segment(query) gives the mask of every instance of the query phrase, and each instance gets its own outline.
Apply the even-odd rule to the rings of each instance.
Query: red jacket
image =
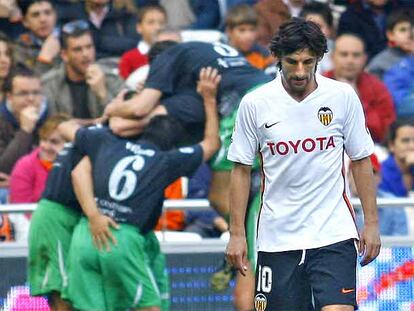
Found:
[[[371,133],[373,140],[378,143],[383,142],[386,137],[389,127],[396,118],[396,115],[393,101],[390,93],[384,83],[379,80],[378,78],[371,74],[364,72],[362,72],[359,77],[357,83],[358,94],[363,106],[366,120],[367,126]],[[324,76],[335,79],[333,70],[324,73]]]
[[[124,53],[121,58],[119,64],[119,72],[120,76],[124,79],[127,79],[130,74],[140,67],[144,65],[148,64],[148,59],[147,55],[142,54],[138,49],[139,48],[134,48]]]

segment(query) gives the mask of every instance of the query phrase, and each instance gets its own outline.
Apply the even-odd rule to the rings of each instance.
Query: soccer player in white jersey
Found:
[[[371,163],[369,157],[373,152],[374,144],[366,128],[362,106],[355,91],[347,84],[329,79],[315,74],[317,66],[327,49],[325,37],[315,23],[295,18],[283,24],[271,43],[270,49],[279,62],[280,75],[274,80],[245,95],[240,105],[228,155],[228,159],[236,163],[232,171],[230,204],[231,208],[230,240],[226,252],[227,258],[243,275],[247,269],[246,258],[247,251],[244,224],[250,181],[250,172],[255,156],[259,153],[262,164],[262,204],[258,222],[257,243],[258,257],[256,271],[256,293],[254,301],[255,309],[259,311],[269,310],[300,311],[304,310],[347,311],[356,309],[356,279],[357,245],[362,256],[361,264],[366,265],[378,256],[380,249],[377,210]],[[364,212],[364,228],[359,235],[355,225],[353,209],[346,195],[343,158],[345,151],[352,161],[352,170]]]

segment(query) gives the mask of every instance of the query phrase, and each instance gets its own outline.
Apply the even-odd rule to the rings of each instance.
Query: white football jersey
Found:
[[[273,252],[317,248],[352,238],[359,238],[354,219],[354,212],[345,192],[344,161],[344,151],[353,161],[367,157],[373,153],[374,145],[366,126],[362,105],[355,91],[347,84],[316,75],[317,89],[300,102],[292,98],[283,87],[280,76],[268,83],[245,95],[240,105],[228,155],[229,160],[252,166],[257,153],[261,157],[263,178],[262,191],[262,205],[258,221],[257,246],[259,251]]]

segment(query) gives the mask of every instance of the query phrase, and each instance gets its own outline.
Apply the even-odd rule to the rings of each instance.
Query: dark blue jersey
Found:
[[[49,172],[45,189],[42,195],[43,198],[53,201],[68,207],[73,208],[78,211],[82,211],[73,190],[71,179],[71,172],[76,165],[78,164],[82,157],[82,156],[77,149],[72,143],[69,143],[61,150],[53,164],[52,170]]]
[[[159,90],[163,93],[164,98],[175,95],[182,92],[191,92],[196,93],[196,87],[199,76],[200,69],[209,66],[217,69],[222,77],[219,87],[218,96],[219,111],[222,116],[230,114],[238,104],[242,96],[250,89],[256,86],[270,81],[272,78],[267,75],[263,72],[251,66],[245,58],[235,49],[222,43],[186,42],[169,48],[156,57],[151,64],[150,71],[145,86]],[[182,111],[170,103],[167,107],[168,112],[174,117],[180,119]],[[204,117],[199,113],[203,109],[201,98],[199,97],[201,108],[196,110],[198,122],[204,123]],[[176,105],[180,105],[180,101],[176,101]],[[178,110],[176,115],[173,113]]]
[[[198,145],[167,151],[160,151],[154,144],[140,140],[130,140],[117,137],[107,127],[94,127],[86,129],[79,129],[76,135],[76,145],[83,154],[88,155],[92,163],[93,172],[94,194],[101,212],[111,217],[118,222],[136,225],[143,234],[154,228],[161,213],[164,197],[164,190],[168,185],[179,177],[191,174],[198,168],[202,161],[202,148]]]

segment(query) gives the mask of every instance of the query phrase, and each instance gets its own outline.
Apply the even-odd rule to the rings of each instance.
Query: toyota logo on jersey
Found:
[[[327,107],[323,107],[318,110],[318,117],[320,121],[323,125],[328,126],[331,122],[333,118],[333,113],[331,109]]]
[[[287,153],[292,153],[296,154],[300,152],[307,152],[307,153],[315,151],[321,151],[326,150],[330,148],[335,148],[334,136],[328,137],[306,138],[304,139],[294,140],[274,142],[268,142],[266,143],[269,148],[272,155],[278,154],[283,156],[289,154]]]

